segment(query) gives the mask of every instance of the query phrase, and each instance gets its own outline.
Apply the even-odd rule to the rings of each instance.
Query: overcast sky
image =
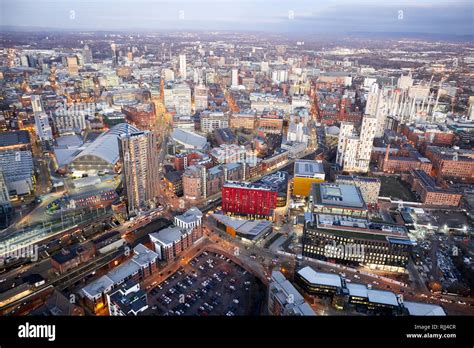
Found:
[[[474,1],[470,0],[273,0],[0,0],[0,25],[7,25],[72,29],[97,29],[108,30],[147,29],[153,30],[166,29],[242,30],[248,30],[302,33],[335,32],[403,32],[455,34],[473,34]]]

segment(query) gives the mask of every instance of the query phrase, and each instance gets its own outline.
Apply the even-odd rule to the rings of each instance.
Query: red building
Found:
[[[443,188],[436,185],[435,180],[422,170],[415,170],[411,169],[411,174],[408,180],[412,186],[412,190],[416,192],[419,195],[422,202],[427,205],[447,206],[451,206],[455,207],[459,206],[460,201],[462,197],[462,194],[453,190]]]
[[[390,153],[390,145],[388,145],[384,157],[380,156],[379,159],[379,168],[381,168],[383,172],[394,173],[408,173],[412,169],[418,169],[422,170],[429,175],[432,169],[432,165],[431,161],[427,158],[423,157],[416,151],[412,151],[400,150],[394,155]]]
[[[271,217],[277,205],[277,200],[278,192],[269,186],[254,183],[236,182],[227,182],[222,189],[222,208],[224,212],[240,215],[247,215],[258,218],[261,217]]]
[[[188,152],[190,153],[177,154],[174,159],[173,164],[174,169],[177,171],[183,171],[189,166],[191,166],[197,164],[201,159],[202,161],[202,155],[197,152]]]
[[[138,128],[142,130],[153,130],[156,125],[156,115],[154,105],[153,103],[146,103],[142,104],[139,104],[135,106],[123,106],[122,111],[126,116],[127,120]]]
[[[470,182],[474,182],[474,150],[467,150],[434,146],[428,146],[426,150],[426,157],[432,161],[436,176],[445,179],[461,179]]]

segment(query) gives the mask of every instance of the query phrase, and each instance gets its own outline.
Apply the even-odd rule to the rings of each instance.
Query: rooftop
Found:
[[[230,227],[236,231],[236,233],[240,235],[245,238],[253,240],[259,237],[263,233],[267,231],[272,225],[271,221],[263,220],[246,220],[242,219],[232,218],[228,216],[220,214],[212,214],[213,218],[223,224]]]
[[[344,215],[322,214],[316,214],[316,218],[318,227],[332,228],[348,230],[367,230],[367,232],[373,231],[373,232],[385,234],[392,236],[406,236],[407,232],[405,226],[384,223],[374,222],[366,219],[353,217]]]
[[[193,132],[185,130],[178,128],[177,128],[173,130],[172,137],[175,141],[184,145],[184,146],[196,148],[197,149],[201,149],[205,147],[207,143],[207,139]]]
[[[342,281],[340,276],[335,274],[319,272],[314,271],[311,267],[307,266],[297,272],[302,278],[306,279],[309,283],[337,287],[342,287]]]
[[[194,221],[196,221],[202,218],[203,214],[202,213],[199,209],[195,207],[191,207],[191,208],[181,215],[176,216],[175,219],[178,219],[186,223],[190,223]]]
[[[247,182],[227,181],[223,186],[223,188],[239,188],[246,189],[259,190],[270,191],[274,191],[276,190],[272,187],[261,183],[256,182],[254,183]]]
[[[399,305],[397,297],[393,292],[381,290],[368,289],[367,292],[367,296],[368,298],[371,303],[375,303],[394,306],[398,306]]]
[[[1,132],[0,135],[0,147],[6,147],[10,146],[19,145],[29,144],[30,142],[30,137],[28,131],[24,130],[18,130],[20,131],[15,131]]]
[[[106,162],[110,164],[114,164],[118,161],[119,157],[119,150],[118,139],[121,135],[138,132],[140,131],[137,128],[129,124],[124,123],[120,123],[111,128],[107,132],[103,133],[98,137],[88,146],[75,157],[73,161],[82,157],[91,156],[99,157]]]
[[[294,170],[295,176],[302,177],[309,177],[311,178],[315,176],[315,174],[323,174],[325,173],[322,161],[306,160],[296,160],[294,166]]]
[[[405,301],[404,303],[404,307],[408,310],[409,314],[415,316],[445,316],[446,314],[444,310],[441,306],[433,304],[428,304],[424,303],[414,302]]]
[[[341,184],[323,183],[314,183],[312,186],[312,190],[313,202],[316,204],[331,206],[348,207],[366,209],[366,206],[359,188],[354,185]]]
[[[157,232],[152,233],[149,235],[152,242],[157,242],[164,245],[168,245],[178,241],[180,240],[183,234],[183,232],[181,228],[175,226],[173,227],[169,227],[161,230]]]

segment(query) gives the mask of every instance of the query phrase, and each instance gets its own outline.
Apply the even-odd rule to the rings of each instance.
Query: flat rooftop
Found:
[[[227,181],[223,186],[223,187],[230,188],[235,188],[250,189],[257,190],[270,191],[274,191],[276,190],[272,187],[261,183],[255,182],[254,183],[248,182]]]
[[[312,195],[314,204],[321,205],[343,207],[348,207],[362,209],[366,209],[366,206],[359,188],[354,185],[326,183],[314,183],[312,186]]]
[[[342,281],[340,276],[336,274],[319,272],[314,271],[311,267],[307,266],[298,271],[299,275],[310,283],[313,284],[323,285],[337,287],[342,287]]]
[[[404,306],[408,311],[410,315],[417,316],[446,316],[446,314],[444,310],[441,306],[433,304],[414,302],[404,301]]]
[[[317,174],[325,174],[324,168],[322,162],[323,161],[303,160],[297,160],[299,161],[295,161],[294,168],[294,175],[300,177],[305,177],[312,178]]]
[[[321,214],[315,214],[318,228],[330,229],[363,233],[368,233],[384,235],[390,237],[407,238],[407,230],[404,226],[387,224],[385,223],[373,222],[369,220],[361,218],[357,218],[345,215]]]

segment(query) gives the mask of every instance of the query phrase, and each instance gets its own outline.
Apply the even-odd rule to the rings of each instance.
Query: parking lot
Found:
[[[150,289],[148,299],[151,315],[200,315],[204,316],[211,315],[225,315],[229,316],[240,315],[261,315],[265,298],[265,287],[257,278],[226,257],[216,253],[204,251],[163,282]]]

